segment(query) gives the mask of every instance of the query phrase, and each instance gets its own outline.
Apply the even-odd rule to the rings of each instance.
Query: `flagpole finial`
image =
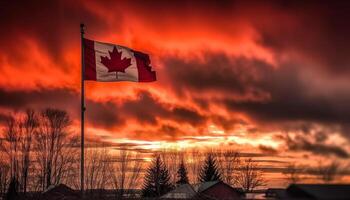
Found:
[[[85,24],[83,23],[81,23],[80,26],[81,33],[84,34],[85,28]]]

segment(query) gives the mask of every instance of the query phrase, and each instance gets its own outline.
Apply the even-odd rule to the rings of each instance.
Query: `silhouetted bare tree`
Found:
[[[300,175],[302,172],[303,171],[300,166],[295,165],[297,164],[291,163],[293,164],[289,164],[283,173],[284,173],[287,179],[287,180],[290,184],[294,184],[299,182],[301,179]]]
[[[342,175],[341,172],[341,168],[340,164],[336,161],[334,161],[328,164],[322,164],[320,163],[318,167],[315,171],[318,178],[326,183],[332,182],[333,181],[337,178],[338,178]]]
[[[218,151],[216,152],[219,169],[222,175],[222,180],[226,183],[234,187],[237,183],[238,169],[239,169],[240,161],[239,153],[232,150],[225,150],[223,151]]]
[[[38,120],[36,114],[33,110],[27,110],[24,119],[20,121],[19,125],[20,135],[20,141],[21,163],[21,169],[20,186],[23,192],[26,193],[28,184],[28,181],[29,171],[31,163],[31,159],[30,155],[32,151],[32,141],[33,135],[35,132],[38,126]]]
[[[3,134],[3,139],[0,145],[4,163],[8,163],[8,175],[5,176],[6,166],[0,165],[0,179],[1,183],[7,182],[11,179],[15,179],[17,189],[25,193],[30,186],[30,190],[38,190],[38,185],[40,185],[41,190],[45,189],[51,184],[56,184],[62,182],[62,179],[68,177],[68,173],[72,174],[73,165],[77,162],[77,148],[73,148],[79,140],[68,135],[68,130],[70,123],[68,114],[64,111],[53,109],[47,109],[38,114],[33,110],[28,109],[25,113],[19,113],[10,115],[7,120]]]
[[[33,135],[36,131],[38,125],[38,121],[35,112],[29,109],[23,114],[19,113],[8,116],[7,124],[4,133],[4,140],[1,145],[2,152],[6,152],[7,158],[3,159],[8,160],[9,164],[10,172],[11,179],[16,179],[16,183],[19,183],[17,189],[25,193],[26,193],[28,187],[29,171],[31,168],[32,163],[31,158],[32,146],[33,140],[32,142]]]
[[[6,161],[2,154],[1,153],[0,164],[0,193],[1,195],[5,194],[7,190],[7,185],[8,187],[10,181],[10,177],[9,170],[10,172],[10,167],[8,163],[6,163]]]
[[[35,152],[38,165],[37,168],[39,171],[40,184],[43,190],[48,187],[52,184],[56,184],[61,183],[63,178],[67,175],[73,164],[76,160],[75,158],[77,154],[77,149],[71,147],[75,146],[77,141],[70,137],[68,133],[68,129],[71,124],[70,119],[66,111],[55,109],[48,108],[41,112],[40,119],[39,118],[40,124],[39,128],[35,136]]]
[[[87,190],[92,189],[105,189],[109,184],[110,186],[112,182],[113,172],[113,161],[109,151],[107,148],[98,146],[96,145],[95,147],[91,147],[86,150],[85,169],[85,185]]]
[[[1,143],[1,148],[2,152],[5,152],[9,164],[10,176],[11,181],[15,182],[17,185],[20,175],[19,165],[20,163],[20,135],[18,129],[18,122],[13,115],[7,117],[6,123],[4,131],[4,136],[3,134],[4,139]],[[15,187],[16,191],[19,187]]]
[[[24,141],[27,135],[22,135],[21,131],[22,125],[18,114],[14,115],[10,115],[7,117],[5,129],[3,135],[4,140],[1,143],[1,152],[5,152],[6,158],[3,160],[7,160],[9,164],[9,177],[3,176],[4,183],[8,181],[8,177],[13,183],[16,183],[16,187],[13,188],[17,190],[21,189],[18,186],[19,180],[23,178],[23,170],[22,170],[24,166],[22,161],[29,157],[26,156],[26,150],[23,145],[27,141]],[[3,168],[5,173],[6,168],[4,164]]]
[[[118,194],[117,194],[120,199],[124,195],[126,190],[133,189],[137,188],[140,181],[141,176],[142,166],[143,160],[138,152],[134,152],[126,150],[119,150],[114,164],[115,170],[113,178],[114,180],[114,187],[118,190]]]
[[[258,169],[259,165],[250,158],[248,159],[247,159],[242,163],[240,171],[238,177],[238,184],[242,187],[245,192],[250,192],[256,188],[260,186],[264,186],[265,184],[265,180],[263,179],[263,175],[261,170]]]

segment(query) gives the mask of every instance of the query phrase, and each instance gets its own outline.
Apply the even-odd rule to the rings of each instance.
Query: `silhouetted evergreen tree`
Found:
[[[159,155],[153,159],[151,166],[148,169],[145,176],[144,184],[142,190],[142,195],[145,197],[158,197],[168,192],[173,189],[173,185],[170,182],[170,177],[169,172],[166,166],[162,161]]]
[[[189,182],[187,170],[185,166],[183,161],[182,161],[177,172],[177,179],[178,179],[176,183],[179,184],[188,184]]]
[[[202,168],[199,175],[199,178],[198,178],[200,182],[217,181],[221,181],[221,175],[217,166],[216,161],[212,154],[208,154],[208,155]]]
[[[18,198],[18,183],[16,178],[14,177],[12,177],[9,185],[8,190],[6,194],[6,198],[4,199],[9,200],[14,200]]]

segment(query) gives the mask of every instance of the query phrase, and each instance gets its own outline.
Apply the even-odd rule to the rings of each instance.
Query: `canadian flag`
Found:
[[[125,81],[143,82],[147,82],[156,81],[156,75],[155,71],[152,71],[150,64],[150,60],[148,55],[122,46],[111,44],[94,41],[88,39],[84,39],[85,80],[92,80],[104,82]]]

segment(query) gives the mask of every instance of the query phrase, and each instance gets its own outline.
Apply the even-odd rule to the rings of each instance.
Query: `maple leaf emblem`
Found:
[[[120,72],[124,72],[125,74],[125,69],[129,67],[131,64],[131,58],[125,58],[121,59],[122,53],[122,51],[119,52],[115,46],[114,47],[111,53],[109,50],[110,59],[106,56],[101,56],[101,63],[108,68],[108,72]],[[118,78],[118,77],[117,73],[116,74],[116,78]]]

